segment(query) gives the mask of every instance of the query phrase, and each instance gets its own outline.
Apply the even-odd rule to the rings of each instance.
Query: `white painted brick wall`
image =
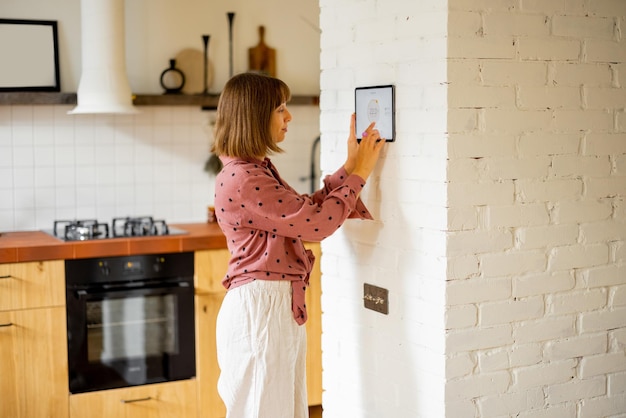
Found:
[[[350,417],[550,418],[623,417],[626,412],[626,114],[624,110],[626,69],[626,3],[622,0],[449,0],[446,5],[433,1],[326,1],[322,1],[322,89],[323,157],[340,164],[346,132],[338,127],[352,110],[352,90],[356,85],[391,83],[397,84],[398,141],[386,148],[380,166],[363,195],[378,219],[373,223],[351,221],[323,245],[323,271],[325,417]],[[362,309],[361,285],[368,280],[391,291],[388,317]],[[378,37],[364,29],[374,21],[397,23]],[[432,23],[442,13],[443,6],[448,25]],[[358,388],[338,382],[357,382]],[[384,343],[375,339],[385,333]],[[439,42],[446,35],[447,47]]]
[[[621,170],[626,141],[622,119],[625,96],[623,85],[626,46],[622,33],[626,12],[626,3],[620,0],[547,2],[536,0],[513,1],[503,10],[484,0],[450,0],[451,18],[464,31],[450,31],[449,104],[452,113],[471,111],[463,123],[458,116],[450,120],[449,187],[448,201],[455,219],[463,219],[463,244],[458,243],[457,223],[449,222],[448,255],[463,261],[478,257],[478,270],[467,268],[465,277],[449,269],[447,293],[447,395],[458,395],[458,386],[472,376],[477,380],[506,370],[512,381],[503,391],[469,392],[456,405],[475,405],[468,417],[621,417],[626,411],[624,380],[626,361],[624,338],[626,331],[624,248],[626,225],[624,219],[624,198],[626,178]],[[474,195],[477,186],[491,187],[510,183],[514,186],[508,202],[480,206]],[[505,241],[491,248],[481,244],[486,236],[501,237],[508,231],[514,238],[513,247]],[[457,360],[477,358],[479,367],[467,367]],[[461,321],[461,311],[478,320]],[[615,393],[607,390],[608,381],[615,381]],[[464,50],[478,43],[482,46],[464,54]]]
[[[350,220],[332,237],[323,242],[322,272],[324,417],[433,417],[445,415],[445,340],[444,327],[446,252],[446,126],[447,122],[446,29],[447,9],[444,1],[430,0],[417,2],[402,0],[378,1],[321,0],[322,55],[321,94],[322,168],[327,174],[344,161],[350,114],[354,111],[354,87],[392,83],[396,85],[396,128],[398,141],[386,147],[379,165],[362,194],[363,199],[376,218],[373,222]],[[383,315],[363,308],[363,282],[390,289],[390,315]]]

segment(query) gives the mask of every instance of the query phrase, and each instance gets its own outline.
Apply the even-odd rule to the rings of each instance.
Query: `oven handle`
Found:
[[[174,283],[163,283],[146,285],[138,284],[132,287],[124,287],[122,286],[118,287],[90,289],[84,289],[76,290],[76,294],[81,298],[86,296],[99,294],[116,292],[134,290],[168,289],[179,288],[189,288],[190,286],[189,282],[178,282]]]

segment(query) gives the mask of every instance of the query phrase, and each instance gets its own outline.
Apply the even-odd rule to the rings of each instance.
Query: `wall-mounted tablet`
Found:
[[[381,138],[385,138],[387,142],[393,142],[395,139],[395,93],[393,85],[378,85],[380,86],[358,87],[355,90],[356,133],[359,142],[362,138],[362,134],[371,122],[376,122],[375,128],[380,132]]]

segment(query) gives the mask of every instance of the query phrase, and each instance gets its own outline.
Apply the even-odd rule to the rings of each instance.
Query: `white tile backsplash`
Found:
[[[76,175],[74,166],[67,166],[55,165],[55,184],[57,187],[60,186],[73,187],[76,183]]]
[[[55,150],[54,146],[50,145],[35,145],[33,152],[34,161],[35,167],[47,167],[55,165]],[[78,152],[78,150],[75,151]]]
[[[36,166],[34,173],[35,182],[35,186],[39,188],[46,188],[50,189],[54,187],[55,183],[55,167],[52,165],[48,165],[44,166]]]
[[[13,186],[13,169],[10,167],[6,168],[0,168],[0,195],[4,198],[10,194],[11,194]]]
[[[51,146],[55,144],[55,134],[54,129],[52,124],[48,123],[49,124],[33,125],[33,144],[38,147],[47,145]]]
[[[213,176],[203,171],[209,153],[214,113],[189,106],[141,106],[137,115],[67,115],[72,106],[55,105],[17,106],[0,105],[0,231],[52,229],[54,220],[89,219],[111,222],[114,217],[137,216],[153,216],[171,223],[184,222],[204,222],[214,194]],[[293,118],[286,141],[280,145],[288,152],[271,157],[281,174],[295,189],[305,193],[309,191],[310,146],[319,134],[319,109],[315,106],[290,106]]]
[[[35,209],[44,208],[53,209],[56,205],[56,190],[52,187],[35,187]]]
[[[13,187],[15,188],[15,192],[17,192],[21,189],[26,188],[33,188],[35,184],[34,179],[34,170],[32,166],[27,167],[15,167],[13,170]]]
[[[13,167],[33,167],[34,161],[34,149],[32,144],[27,144],[21,143],[13,147]]]
[[[12,223],[13,219],[13,215],[14,199],[13,194],[8,191],[4,190],[0,192],[0,211],[7,211],[7,213],[3,213],[2,217],[0,220],[8,222],[10,220]]]
[[[74,185],[68,186],[63,186],[57,185],[54,190],[55,192],[55,207],[60,208],[74,209],[77,208],[77,201],[76,196],[77,192]]]
[[[12,148],[9,146],[1,146],[0,144],[0,168],[7,167],[11,167],[13,164]]]

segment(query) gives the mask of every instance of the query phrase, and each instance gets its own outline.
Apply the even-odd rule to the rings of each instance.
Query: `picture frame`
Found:
[[[15,92],[19,91],[38,92],[60,92],[60,80],[58,46],[58,29],[57,21],[39,20],[2,19],[0,21],[0,69],[0,92]]]

